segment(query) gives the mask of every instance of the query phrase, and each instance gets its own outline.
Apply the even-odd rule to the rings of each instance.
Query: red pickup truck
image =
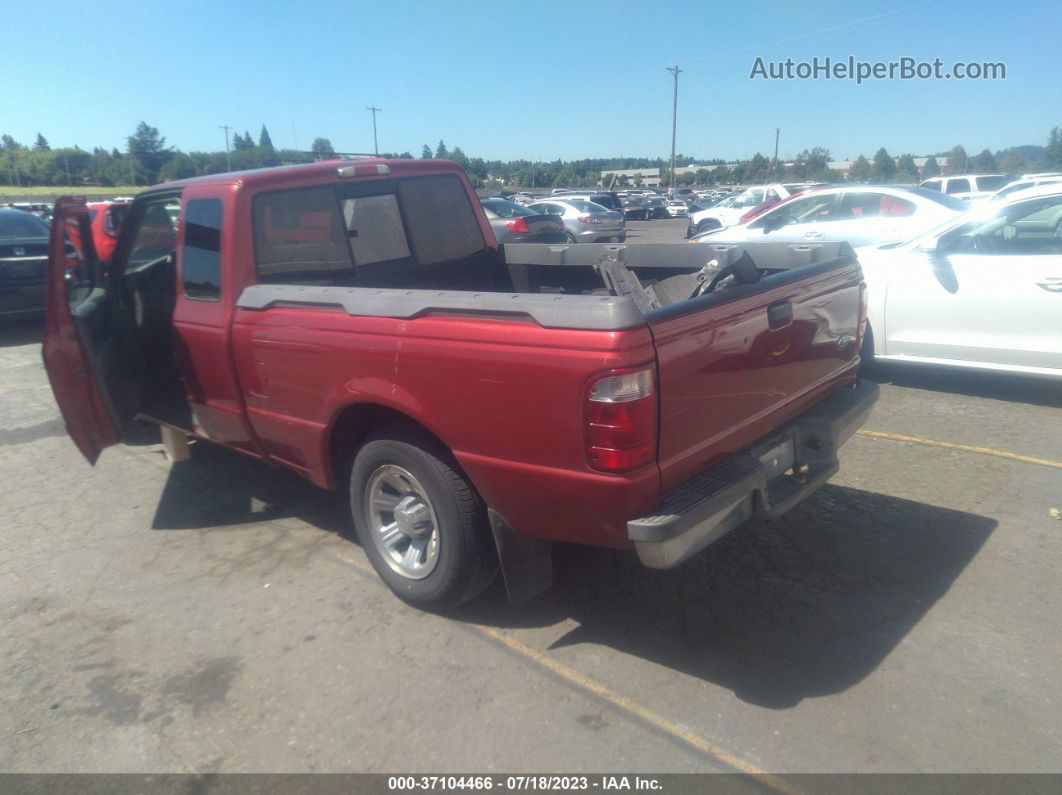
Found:
[[[837,471],[837,449],[863,421],[876,397],[876,386],[856,379],[866,302],[860,266],[846,243],[710,245],[497,245],[475,193],[459,166],[445,161],[361,159],[211,176],[164,184],[141,193],[132,204],[109,266],[98,262],[83,200],[59,200],[51,231],[44,362],[69,434],[90,463],[140,420],[159,424],[172,450],[193,439],[219,443],[245,455],[293,470],[324,489],[348,488],[355,531],[374,567],[396,594],[412,603],[439,608],[457,605],[482,591],[500,568],[513,601],[525,599],[549,586],[551,541],[633,548],[648,567],[673,567],[752,516],[778,516]]]

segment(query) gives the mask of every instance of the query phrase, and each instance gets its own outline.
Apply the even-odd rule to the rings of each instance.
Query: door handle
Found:
[[[793,307],[790,301],[784,300],[768,306],[767,311],[769,329],[776,330],[789,326],[793,319]]]
[[[805,239],[812,240],[816,240],[824,238],[824,233],[821,231],[809,231],[804,234]]]
[[[1062,277],[1044,277],[1043,281],[1037,281],[1036,283],[1040,288],[1050,292],[1062,293]]]

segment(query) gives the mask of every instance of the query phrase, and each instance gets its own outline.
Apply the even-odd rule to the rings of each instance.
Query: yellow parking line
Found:
[[[868,437],[907,442],[929,446],[957,450],[1024,462],[1053,468],[1062,469],[1062,462],[1054,461],[990,448],[966,445],[940,441],[900,434],[859,429],[856,433]]]
[[[587,692],[734,770],[752,776],[761,784],[775,791],[789,795],[798,795],[801,791],[744,759],[640,704],[614,691],[603,684],[542,653],[510,635],[495,628],[473,624],[464,624],[470,629],[541,667],[578,689]],[[346,554],[335,552],[335,557],[376,578],[375,571],[367,564]]]

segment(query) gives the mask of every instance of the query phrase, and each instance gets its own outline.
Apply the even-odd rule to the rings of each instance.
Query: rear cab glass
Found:
[[[261,193],[253,201],[255,256],[259,282],[270,283],[352,284],[356,279],[464,259],[483,252],[487,246],[463,183],[455,174],[370,181],[315,188],[290,189]]]

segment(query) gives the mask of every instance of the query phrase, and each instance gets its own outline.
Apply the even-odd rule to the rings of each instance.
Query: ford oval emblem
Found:
[[[837,346],[842,349],[845,348],[853,342],[855,338],[847,333],[840,336],[837,341]]]

